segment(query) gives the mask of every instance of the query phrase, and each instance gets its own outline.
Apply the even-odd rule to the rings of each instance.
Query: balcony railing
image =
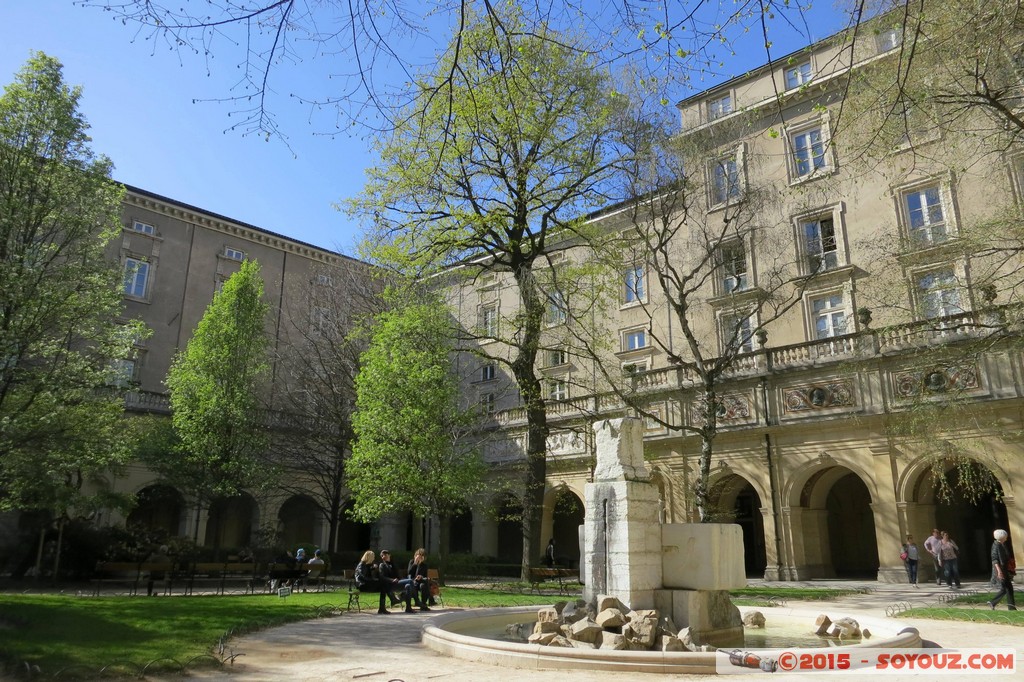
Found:
[[[816,367],[832,366],[970,339],[977,339],[1000,330],[999,315],[991,310],[977,312],[969,312],[936,320],[929,320],[785,346],[763,349],[739,356],[723,374],[722,379],[736,380]],[[672,366],[637,373],[631,376],[633,395],[650,396],[695,388],[700,382],[694,369],[687,366]],[[548,403],[548,417],[559,420],[596,414],[606,414],[624,409],[625,402],[614,392],[556,403]],[[498,425],[508,426],[526,423],[526,413],[524,408],[515,408],[495,414]]]

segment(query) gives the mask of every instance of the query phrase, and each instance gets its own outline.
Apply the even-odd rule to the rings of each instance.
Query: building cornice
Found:
[[[216,214],[125,184],[125,204],[157,213],[227,235],[270,247],[277,250],[297,255],[310,260],[336,266],[346,263],[368,267],[366,263],[342,254],[278,234],[249,224]]]

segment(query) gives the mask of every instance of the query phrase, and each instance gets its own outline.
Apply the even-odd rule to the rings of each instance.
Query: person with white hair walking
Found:
[[[1016,566],[1015,561],[1005,544],[1008,538],[1008,532],[1002,529],[998,529],[993,532],[994,541],[991,550],[991,560],[998,580],[1000,584],[1000,591],[987,603],[993,611],[1005,594],[1007,598],[1008,610],[1015,611],[1016,609],[1013,587],[1013,582]]]

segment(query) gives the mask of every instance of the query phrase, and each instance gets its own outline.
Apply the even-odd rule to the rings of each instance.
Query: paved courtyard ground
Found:
[[[560,682],[604,681],[659,682],[696,678],[705,676],[581,671],[544,671],[511,669],[444,657],[419,644],[422,627],[435,613],[394,614],[386,616],[366,611],[338,617],[297,623],[240,637],[231,643],[232,650],[239,655],[233,667],[213,672],[192,672],[193,678],[257,681],[321,682],[325,680],[363,680],[387,682],[476,682],[496,680],[511,682],[555,681]],[[750,584],[786,587],[865,587],[873,591],[832,602],[788,602],[789,607],[804,607],[837,616],[885,616],[892,605],[933,606],[941,604],[941,597],[950,593],[946,587],[877,584],[873,582],[815,581],[808,583],[767,583],[755,581]],[[1017,649],[1017,672],[1012,678],[1002,674],[995,679],[1024,679],[1024,628],[1006,625],[902,618],[895,618],[918,629],[929,647],[1004,647]],[[935,675],[886,674],[885,680],[927,680]],[[823,677],[819,674],[776,674],[771,678],[808,680]],[[829,677],[837,679],[866,679],[866,675],[836,672]],[[988,583],[964,583],[964,590],[990,591]],[[985,679],[988,675],[945,675],[944,679]]]

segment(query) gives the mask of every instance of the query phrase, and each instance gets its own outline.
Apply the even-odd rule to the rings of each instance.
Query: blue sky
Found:
[[[229,104],[193,103],[193,99],[223,96],[235,76],[234,62],[226,59],[214,64],[214,74],[208,78],[202,60],[186,55],[180,64],[178,54],[164,47],[154,52],[152,40],[134,39],[135,31],[98,9],[73,6],[70,0],[4,0],[0,9],[0,83],[7,85],[35,49],[62,60],[66,82],[83,86],[84,92],[80,107],[92,126],[93,149],[114,160],[116,180],[320,246],[352,252],[358,225],[330,205],[361,190],[364,170],[372,161],[366,141],[357,137],[316,137],[307,110],[299,106],[281,112],[292,149],[279,141],[224,131],[232,122]]]
[[[69,0],[4,0],[0,12],[0,83],[7,84],[33,50],[41,50],[63,61],[66,81],[85,88],[80,106],[92,126],[93,148],[114,160],[117,180],[254,225],[327,248],[353,253],[360,226],[331,205],[361,191],[365,169],[374,162],[369,142],[359,129],[329,137],[317,133],[333,125],[333,119],[290,100],[282,90],[327,93],[338,84],[327,79],[326,69],[344,70],[344,65],[309,59],[275,73],[278,96],[273,107],[289,143],[225,130],[238,119],[229,115],[238,105],[193,101],[225,96],[237,79],[236,61],[223,47],[215,53],[209,73],[204,59],[157,44],[100,9],[77,7]],[[837,14],[828,8],[814,8],[811,28],[817,40],[840,27]],[[733,73],[764,62],[763,50],[756,50],[734,64]],[[446,34],[420,44],[402,46],[429,54],[447,40]],[[772,54],[779,56],[806,43],[778,38]],[[711,78],[696,85],[708,88],[722,78]]]

